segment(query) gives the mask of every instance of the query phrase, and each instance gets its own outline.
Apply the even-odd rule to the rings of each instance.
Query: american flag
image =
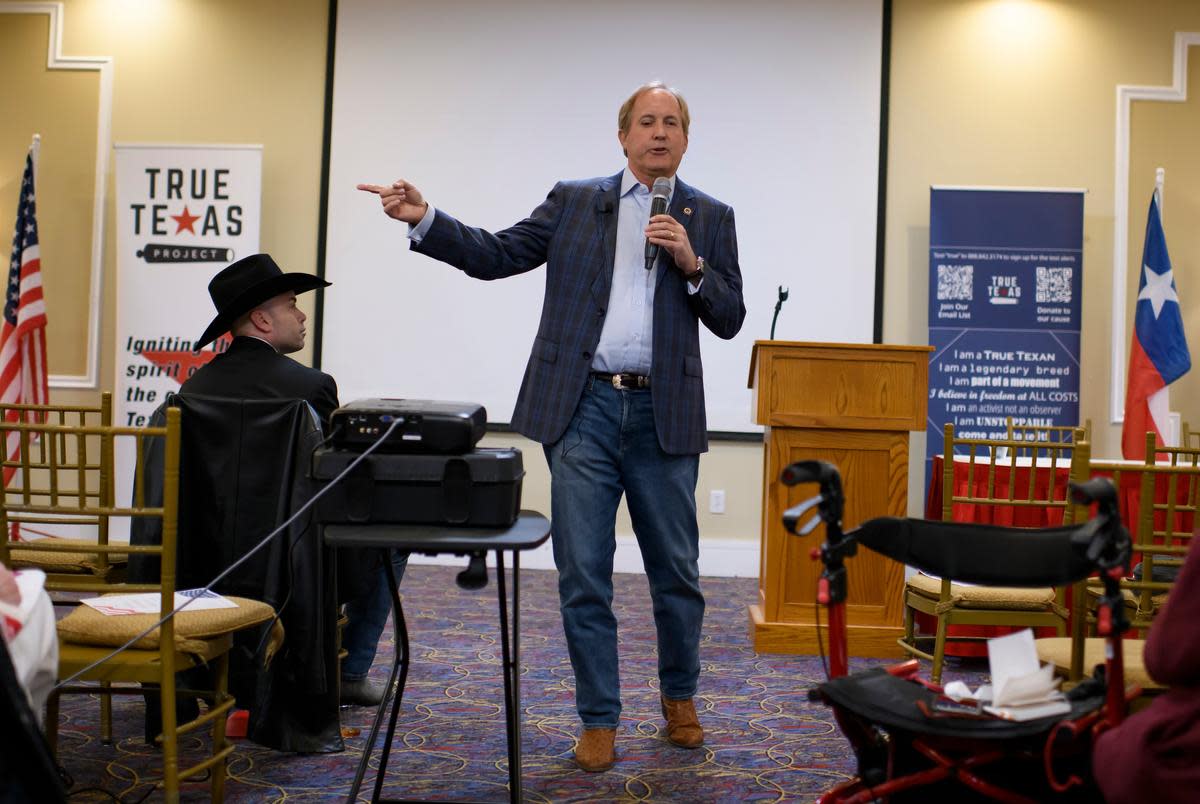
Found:
[[[18,204],[3,318],[0,328],[0,404],[48,404],[45,328],[47,324],[41,278],[34,186],[33,153],[27,155]],[[9,461],[18,457],[19,435],[10,431],[7,441],[7,453]],[[4,469],[4,484],[8,484],[16,470],[12,466]],[[18,412],[10,411],[5,414],[8,421],[19,420]]]

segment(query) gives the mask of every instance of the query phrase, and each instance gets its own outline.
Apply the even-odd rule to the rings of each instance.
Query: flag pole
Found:
[[[37,133],[33,134],[31,145],[29,149],[32,159],[35,183],[37,173],[40,150],[41,136]]]
[[[1155,185],[1155,196],[1159,210],[1161,220],[1163,211],[1163,188],[1165,177],[1165,169],[1161,167],[1156,168]]]

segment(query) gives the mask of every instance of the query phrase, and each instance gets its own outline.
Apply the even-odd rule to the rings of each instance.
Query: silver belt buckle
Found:
[[[626,386],[624,385],[623,376],[621,373],[614,373],[611,378],[613,387],[619,390],[625,390]]]

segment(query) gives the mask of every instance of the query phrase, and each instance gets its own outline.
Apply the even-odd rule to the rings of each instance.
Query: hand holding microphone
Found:
[[[650,220],[666,213],[670,192],[670,181],[664,177],[658,177],[654,182],[651,192]],[[651,229],[647,227],[647,239],[645,245],[645,267],[647,271],[652,270],[659,253],[659,245],[651,241]]]
[[[652,199],[649,222],[646,229],[645,266],[647,270],[652,270],[661,248],[670,254],[676,267],[685,275],[691,274],[696,270],[697,262],[684,226],[666,213],[670,188],[669,179],[661,177],[656,179],[652,191]]]

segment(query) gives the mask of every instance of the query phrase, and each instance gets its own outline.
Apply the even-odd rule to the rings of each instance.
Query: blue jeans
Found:
[[[657,438],[652,405],[652,390],[619,390],[591,377],[572,420],[559,442],[544,447],[551,473],[552,546],[559,577],[559,591],[563,625],[576,682],[576,706],[585,728],[617,727],[621,710],[616,621],[611,604],[616,511],[624,492],[648,578],[657,632],[659,689],[668,698],[686,699],[695,695],[699,674],[699,643],[705,602],[699,586],[698,539],[695,499],[699,455],[669,455],[662,451]]]
[[[386,577],[386,569],[381,566],[377,572],[373,589],[346,604],[346,611],[349,621],[343,633],[343,646],[348,652],[342,665],[341,676],[344,681],[357,681],[366,677],[373,663],[379,640],[392,609],[392,600]],[[407,564],[408,553],[391,550],[391,560],[397,584],[401,581]]]

